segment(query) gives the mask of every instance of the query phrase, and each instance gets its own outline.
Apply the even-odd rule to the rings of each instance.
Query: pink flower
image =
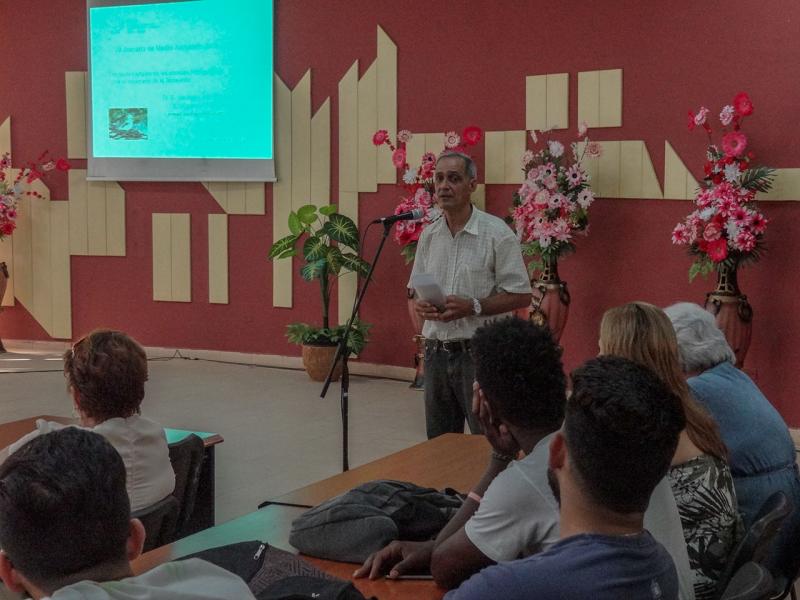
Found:
[[[13,208],[8,208],[5,213],[6,217],[10,220],[15,220],[17,217],[17,211]]]
[[[725,134],[722,139],[722,148],[726,156],[737,157],[743,153],[747,145],[747,138],[743,133],[736,131]]]
[[[685,224],[679,223],[674,229],[672,233],[672,243],[678,245],[685,244],[689,242],[689,232],[687,227]]]
[[[399,169],[406,167],[406,152],[404,148],[397,148],[392,154],[392,161],[394,166]]]
[[[711,242],[720,239],[721,235],[721,230],[719,226],[714,222],[712,222],[707,224],[703,232],[703,237],[706,241]]]
[[[717,262],[723,261],[727,258],[728,254],[727,241],[723,238],[708,242],[706,250],[707,254],[712,261]]]
[[[694,121],[695,125],[699,126],[705,124],[709,110],[705,107],[701,107],[698,112],[694,117]]]
[[[15,222],[5,222],[0,225],[0,232],[3,235],[11,235],[16,227]]]
[[[739,226],[745,225],[749,225],[751,218],[750,212],[740,206],[731,212],[730,216],[734,223]]]
[[[435,154],[431,152],[426,152],[422,157],[422,162],[425,163],[431,163],[435,164],[437,158]]]
[[[543,178],[542,183],[547,189],[551,190],[555,190],[558,186],[557,181],[555,175],[551,175]]]
[[[481,140],[482,136],[482,131],[479,127],[475,126],[466,126],[462,132],[461,137],[466,145],[471,146],[476,145]]]
[[[559,218],[554,222],[552,230],[553,235],[557,241],[562,241],[564,242],[569,240],[571,236],[571,229],[568,221],[562,218]]]
[[[756,244],[756,237],[751,233],[747,231],[741,231],[736,237],[734,241],[734,246],[741,251],[746,252],[751,252],[755,248]]]
[[[730,105],[725,105],[721,111],[719,116],[721,124],[724,126],[728,126],[732,122],[734,115],[734,108]]]
[[[397,132],[397,138],[398,142],[403,143],[408,143],[412,139],[413,135],[408,129],[403,129]]]
[[[388,131],[383,129],[375,132],[373,136],[372,141],[374,145],[379,146],[387,142],[389,139]]]
[[[540,166],[540,176],[544,178],[554,176],[556,172],[556,168],[553,162],[549,162]]]
[[[747,93],[743,92],[739,92],[734,98],[732,103],[735,111],[739,116],[747,116],[753,113],[754,107]]]
[[[751,225],[752,229],[755,234],[763,234],[769,221],[760,213],[756,212],[751,216]]]
[[[560,193],[556,193],[551,195],[549,199],[548,204],[551,209],[555,209],[563,207],[567,201],[566,197]]]
[[[457,147],[461,144],[461,137],[454,131],[450,131],[445,134],[445,147],[448,149],[453,149]]]
[[[528,171],[526,176],[529,181],[534,181],[540,177],[541,173],[541,167],[535,166]]]
[[[588,142],[585,149],[585,155],[590,158],[599,158],[602,153],[602,145],[598,142]]]
[[[708,189],[703,189],[697,196],[695,202],[697,206],[701,208],[705,208],[711,204],[713,197],[712,190]]]
[[[584,209],[588,209],[588,208],[593,202],[595,197],[593,192],[589,189],[583,189],[578,195],[577,200],[578,204]]]
[[[538,205],[545,206],[549,206],[550,194],[547,190],[538,191],[534,197],[534,203]]]
[[[568,182],[571,187],[577,186],[583,182],[583,172],[578,164],[573,164],[567,171],[566,177]]]

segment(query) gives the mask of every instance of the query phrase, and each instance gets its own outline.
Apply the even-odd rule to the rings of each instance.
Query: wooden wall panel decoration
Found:
[[[546,74],[547,89],[546,96],[547,118],[547,129],[565,129],[569,127],[568,99],[569,99],[569,77],[568,73]]]
[[[578,72],[578,122],[585,121],[589,127],[620,127],[622,123],[622,69],[613,69],[609,70]]]
[[[275,155],[276,181],[273,185],[273,241],[289,235],[288,220],[292,205],[292,177],[291,92],[280,78],[275,76]],[[273,307],[292,308],[292,274],[293,260],[271,261],[272,271],[272,287]]]
[[[339,137],[338,144],[339,166],[339,192],[358,192],[358,186],[358,61],[355,61],[338,84],[338,114]]]
[[[776,170],[772,190],[768,193],[764,194],[760,193],[757,196],[759,200],[800,200],[800,168],[784,168]]]
[[[359,192],[377,192],[377,148],[372,142],[372,135],[378,129],[377,92],[377,59],[367,70],[358,83],[357,90],[357,101],[358,117],[357,122],[358,142],[357,146],[358,156],[358,171],[357,176]]]
[[[5,294],[2,299],[2,306],[13,306],[15,302],[14,285],[15,278],[13,273],[14,265],[13,255],[14,257],[13,237],[0,242],[0,261],[5,262],[9,273],[9,277]],[[7,117],[0,125],[0,155],[11,151],[11,118]]]
[[[547,129],[547,75],[526,76],[525,101],[526,99],[526,130],[530,131],[535,130]]]
[[[346,323],[351,311],[354,298],[357,291],[357,276],[353,273],[349,273],[339,277],[337,281],[337,290],[338,308],[337,313],[339,323]],[[350,192],[340,191],[339,196],[338,211],[342,214],[357,220],[358,208],[358,192]]]
[[[96,256],[105,256],[107,252],[106,207],[106,189],[105,182],[97,181],[90,181],[86,183],[88,188],[87,211],[87,228],[88,254]]]
[[[170,213],[152,213],[152,261],[153,283],[153,301],[172,301],[172,266],[171,217]]]
[[[87,127],[86,114],[87,110],[86,99],[87,73],[83,71],[67,71],[65,75],[66,107],[67,147],[68,158],[79,159],[87,159]]]
[[[663,195],[664,199],[694,199],[694,190],[698,188],[698,184],[672,147],[669,142],[665,140],[664,190]]]
[[[396,139],[397,125],[397,47],[382,28],[377,26],[377,128],[387,130],[392,140]],[[391,152],[387,145],[383,145],[377,149],[377,184],[391,184],[397,182],[397,172],[391,161]]]
[[[523,183],[524,178],[524,174],[520,164],[520,159],[526,148],[526,131],[506,131],[504,134],[504,183],[509,184]]]
[[[32,199],[29,205],[31,217],[31,258],[30,267],[32,275],[32,302],[27,307],[42,327],[48,332],[52,331],[53,319],[53,283],[51,259],[52,255],[51,242],[50,199]]]
[[[208,214],[208,267],[209,303],[220,304],[229,304],[229,281],[228,232],[228,216],[224,214]]]
[[[170,215],[171,255],[172,302],[191,302],[191,275],[190,218],[189,214],[174,213]]]
[[[499,131],[487,131],[484,136],[485,146],[485,169],[484,180],[486,184],[500,184],[505,183],[505,132]]]
[[[477,184],[475,191],[471,195],[471,202],[479,209],[485,211],[485,184]]]
[[[292,147],[291,151],[292,171],[292,209],[296,210],[309,203],[310,196],[311,170],[310,162],[311,156],[311,73],[309,69],[291,92],[291,125]]]
[[[331,204],[330,185],[331,142],[330,137],[331,122],[330,117],[330,101],[328,97],[311,119],[311,165],[310,202],[317,205]]]
[[[70,267],[69,210],[68,202],[63,201],[49,202],[50,221],[51,253],[50,259],[52,319],[50,334],[53,338],[70,339],[72,335],[71,276]]]

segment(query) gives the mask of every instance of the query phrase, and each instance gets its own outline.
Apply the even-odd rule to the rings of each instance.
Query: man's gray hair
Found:
[[[726,361],[735,364],[735,354],[727,342],[723,333],[717,325],[714,316],[697,304],[686,302],[680,302],[663,309],[673,325],[676,333],[680,358],[684,372],[688,373],[704,371]]]
[[[445,158],[457,157],[463,160],[466,174],[472,179],[477,179],[477,167],[473,159],[468,154],[453,150],[446,150],[437,157],[436,164],[441,160]]]

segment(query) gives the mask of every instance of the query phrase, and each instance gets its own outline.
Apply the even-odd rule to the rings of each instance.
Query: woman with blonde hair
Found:
[[[676,500],[684,531],[690,564],[694,574],[695,597],[699,600],[715,597],[717,582],[740,535],[741,527],[733,481],[727,462],[727,451],[714,420],[693,398],[682,372],[675,332],[669,319],[659,307],[643,302],[632,302],[609,310],[604,314],[600,328],[599,353],[622,356],[650,368],[666,383],[681,400],[688,426],[681,434],[668,476]]]
[[[64,355],[64,374],[80,427],[90,429],[105,437],[120,454],[126,467],[126,484],[132,512],[147,507],[172,493],[175,480],[169,457],[167,442],[163,427],[140,415],[144,392],[144,385],[148,378],[147,358],[144,349],[128,335],[119,331],[98,329],[77,341]],[[0,462],[36,436],[65,427],[64,424],[38,419],[35,430],[0,452]]]

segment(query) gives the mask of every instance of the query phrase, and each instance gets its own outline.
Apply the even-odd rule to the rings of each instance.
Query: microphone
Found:
[[[421,219],[424,215],[424,210],[420,208],[416,208],[411,211],[406,212],[376,219],[371,222],[374,224],[380,223],[388,226],[398,221],[411,220],[416,220]]]

